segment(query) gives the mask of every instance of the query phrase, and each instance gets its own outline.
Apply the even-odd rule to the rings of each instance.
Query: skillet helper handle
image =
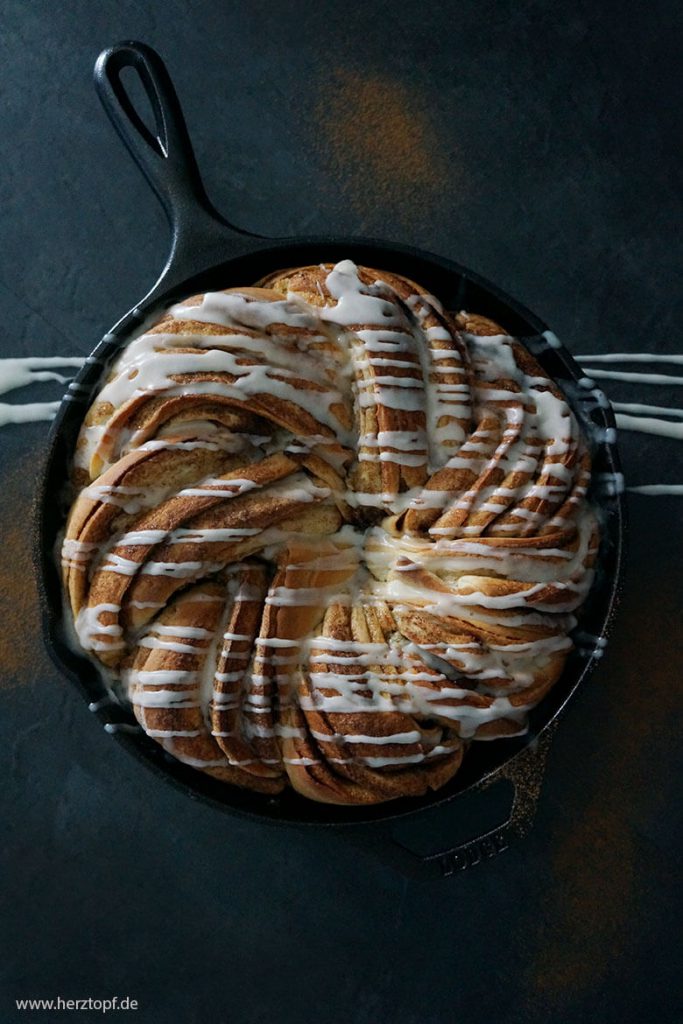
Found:
[[[524,749],[490,781],[477,786],[479,799],[486,799],[486,791],[505,780],[512,785],[513,797],[509,815],[503,823],[476,837],[427,855],[419,854],[395,838],[390,828],[376,832],[372,839],[359,833],[357,844],[371,849],[380,859],[406,877],[425,880],[443,878],[460,873],[489,860],[508,849],[511,843],[527,834],[533,823],[553,731],[552,727],[546,729],[534,746]]]
[[[235,241],[239,236],[250,237],[225,221],[212,205],[205,192],[179,100],[164,62],[152,48],[141,42],[129,41],[117,44],[99,54],[94,71],[95,86],[108,117],[164,207],[173,232],[173,249],[169,267],[178,248],[193,252],[194,262],[206,257],[237,255]],[[137,72],[150,104],[154,126],[149,128],[131,99],[121,76],[128,67]]]

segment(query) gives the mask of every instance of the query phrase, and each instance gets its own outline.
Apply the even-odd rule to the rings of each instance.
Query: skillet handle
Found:
[[[172,230],[172,251],[163,278],[181,252],[188,255],[197,271],[203,261],[219,262],[249,249],[248,240],[256,237],[231,225],[216,211],[205,192],[179,100],[164,62],[152,48],[141,42],[127,41],[113,46],[100,54],[94,68],[95,86],[108,117],[164,207]],[[154,127],[150,130],[133,103],[120,74],[127,67],[136,71],[147,95],[154,119]]]
[[[503,823],[471,839],[425,855],[416,852],[397,839],[389,825],[368,834],[361,831],[349,835],[351,841],[375,854],[378,858],[406,877],[421,880],[445,878],[459,873],[491,859],[508,849],[512,841],[524,837],[533,823],[544,773],[547,756],[554,730],[552,726],[545,730],[534,745],[524,749],[489,782],[477,786],[479,799],[485,799],[485,791],[505,780],[512,786],[513,796],[510,811]]]

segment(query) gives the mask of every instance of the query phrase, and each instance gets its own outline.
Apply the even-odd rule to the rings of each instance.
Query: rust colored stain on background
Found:
[[[448,165],[426,102],[420,92],[385,75],[336,69],[321,89],[321,96],[315,111],[315,120],[319,131],[317,143],[323,162],[328,164],[336,182],[359,213],[367,214],[380,204],[386,209],[394,209],[402,224],[419,218],[426,202],[434,198],[453,176],[453,169]]]
[[[31,514],[33,476],[25,470],[30,459],[26,458],[19,464],[11,465],[3,475],[4,485],[0,499],[0,528],[5,556],[0,564],[0,615],[3,625],[0,635],[0,684],[5,687],[29,683],[48,666],[48,658],[43,646],[37,592],[32,561]]]
[[[603,730],[604,745],[588,765],[592,776],[582,808],[568,808],[567,824],[554,837],[553,871],[555,887],[535,943],[538,951],[532,967],[531,988],[538,994],[571,1000],[600,985],[617,958],[628,955],[632,931],[631,922],[639,919],[639,903],[647,889],[642,872],[649,866],[641,835],[666,798],[666,790],[653,786],[653,776],[646,763],[652,752],[674,740],[673,731],[679,700],[671,675],[671,666],[680,663],[680,638],[660,630],[669,608],[672,619],[677,605],[676,594],[654,572],[648,586],[642,588],[638,601],[622,606],[618,634],[621,643],[614,652],[609,675],[609,719]],[[661,637],[662,650],[655,663],[648,645],[631,645],[627,637],[639,634]],[[599,668],[592,685],[601,684]]]
[[[636,846],[632,832],[633,827],[622,807],[610,806],[607,793],[601,791],[591,796],[578,821],[572,822],[571,832],[557,835],[553,867],[557,887],[554,895],[555,913],[550,912],[541,936],[543,947],[534,964],[534,989],[543,993],[565,993],[569,996],[578,995],[599,983],[615,958],[624,953],[629,934],[628,924],[636,901]],[[607,791],[613,781],[608,772],[601,781]]]

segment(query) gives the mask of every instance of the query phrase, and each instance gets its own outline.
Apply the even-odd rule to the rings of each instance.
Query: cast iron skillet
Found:
[[[408,874],[445,875],[468,867],[505,849],[510,838],[524,833],[532,816],[543,768],[543,754],[556,719],[603,652],[605,631],[613,615],[622,555],[623,515],[618,458],[613,441],[614,418],[608,405],[553,336],[545,336],[546,324],[492,285],[452,261],[413,248],[367,239],[331,237],[268,240],[233,227],[215,211],[204,191],[177,96],[161,58],[142,43],[125,42],[101,53],[95,67],[95,85],[108,115],[166,210],[172,231],[171,253],[160,277],[147,296],[106,333],[66,395],[50,433],[48,455],[37,498],[37,558],[45,636],[53,661],[66,673],[110,733],[158,775],[216,809],[249,816],[260,821],[292,825],[345,826],[346,836],[376,848],[384,859]],[[562,386],[586,430],[595,424],[593,499],[603,511],[603,536],[597,577],[581,619],[581,633],[560,681],[530,716],[529,733],[521,738],[472,745],[457,776],[443,790],[419,800],[407,799],[372,807],[348,808],[316,804],[288,791],[274,798],[225,785],[173,759],[142,732],[131,730],[132,715],[106,698],[102,679],[90,659],[71,648],[65,634],[61,585],[54,554],[65,517],[65,487],[72,453],[83,416],[113,357],[137,328],[173,302],[200,292],[250,284],[276,269],[343,259],[407,275],[437,295],[448,309],[465,309],[486,315],[526,342],[548,372]],[[513,782],[513,806],[502,824],[462,843],[423,856],[395,839],[396,820],[454,800],[469,790],[484,789],[503,778]],[[150,102],[156,124],[149,131],[132,103],[120,78],[125,68],[137,70]]]

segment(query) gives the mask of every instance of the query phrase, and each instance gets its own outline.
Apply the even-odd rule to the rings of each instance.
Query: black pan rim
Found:
[[[295,794],[292,813],[285,803],[284,815],[279,809],[285,801],[220,783],[168,756],[145,734],[114,733],[114,739],[152,771],[190,797],[222,811],[263,823],[300,827],[361,826],[411,817],[455,800],[459,795],[490,783],[556,721],[599,662],[595,653],[586,659],[578,656],[566,665],[561,678],[534,711],[544,710],[535,717],[542,719],[522,738],[496,741],[501,750],[500,763],[484,771],[466,770],[476,751],[470,749],[453,783],[422,797],[349,808],[315,803]],[[500,319],[509,332],[527,338],[540,336],[549,328],[540,318],[489,281],[452,260],[413,247],[376,239],[321,236],[273,240],[245,236],[240,253],[197,270],[195,266],[172,266],[172,274],[164,275],[150,293],[107,332],[90,357],[109,362],[128,340],[131,334],[164,306],[202,290],[198,281],[226,275],[222,288],[231,285],[230,273],[256,262],[278,258],[271,270],[305,263],[334,262],[343,256],[360,260],[367,254],[395,260],[409,277],[405,263],[419,263],[458,282],[459,289],[476,289],[491,299],[488,308],[471,310]],[[73,382],[84,389],[82,403],[64,399],[49,433],[45,460],[39,479],[33,517],[34,549],[44,637],[51,659],[89,705],[97,694],[76,666],[80,661],[97,672],[87,655],[67,650],[59,634],[61,599],[57,607],[49,592],[62,593],[53,553],[57,532],[49,525],[54,518],[54,484],[57,465],[66,466],[65,435],[77,429],[102,376],[95,363],[86,363]],[[603,547],[607,544],[611,578],[600,585],[595,612],[597,636],[608,635],[619,600],[625,529],[624,496],[617,492],[604,501]],[[566,348],[552,348],[552,357],[565,376],[552,375],[562,389],[564,379],[576,383],[585,376]],[[616,445],[600,444],[598,453],[608,475],[621,473]],[[598,426],[608,428],[616,426],[610,406],[598,410]],[[101,722],[111,722],[111,715],[96,712]],[[510,322],[529,328],[523,333],[510,327]],[[572,409],[577,412],[576,400],[567,395]],[[283,259],[285,252],[293,255],[291,263]],[[491,306],[504,313],[493,315]],[[596,590],[597,579],[587,600]]]

